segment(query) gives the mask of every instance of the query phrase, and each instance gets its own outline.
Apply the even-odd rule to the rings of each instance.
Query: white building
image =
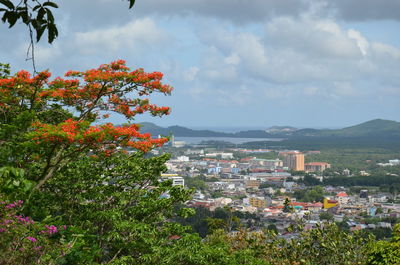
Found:
[[[187,156],[179,156],[178,158],[177,156],[177,161],[182,162],[189,162],[189,157]]]
[[[184,178],[176,174],[162,174],[161,176],[163,180],[172,180],[172,186],[180,186],[184,187]]]

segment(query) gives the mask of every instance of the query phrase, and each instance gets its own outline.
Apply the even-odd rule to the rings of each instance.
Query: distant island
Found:
[[[244,138],[290,138],[331,137],[345,138],[354,137],[371,137],[375,138],[379,137],[388,138],[400,138],[400,122],[389,120],[375,119],[360,124],[340,129],[315,129],[309,128],[303,129],[299,129],[289,126],[275,126],[262,130],[250,130],[231,133],[208,130],[195,130],[181,126],[160,127],[153,123],[145,122],[140,124],[142,132],[147,132],[153,135],[173,135],[179,137],[221,137]]]

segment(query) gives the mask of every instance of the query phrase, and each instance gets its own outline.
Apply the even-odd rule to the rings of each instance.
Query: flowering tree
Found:
[[[23,169],[28,173],[28,179],[36,182],[35,189],[39,189],[45,182],[53,176],[55,171],[79,155],[96,154],[102,153],[108,155],[116,151],[118,147],[129,147],[145,152],[166,142],[167,138],[154,139],[148,134],[139,133],[139,125],[130,123],[118,127],[108,123],[97,125],[103,119],[113,112],[123,115],[130,122],[139,114],[147,112],[154,116],[160,116],[169,114],[170,108],[153,105],[146,96],[156,92],[170,94],[172,87],[161,83],[162,76],[160,72],[147,73],[140,69],[132,71],[126,66],[124,61],[120,60],[86,71],[70,71],[65,74],[65,78],[58,77],[50,81],[50,74],[47,70],[32,77],[27,71],[21,71],[13,76],[7,76],[0,79],[0,119],[1,123],[0,140],[0,147],[2,151],[1,164]]]
[[[161,82],[162,74],[158,72],[146,73],[141,69],[131,70],[120,60],[86,71],[68,71],[63,78],[50,79],[50,73],[45,71],[33,76],[23,70],[11,76],[5,65],[0,76],[0,192],[6,195],[9,200],[27,200],[18,214],[30,216],[35,220],[54,220],[47,225],[67,225],[79,230],[81,242],[62,257],[66,264],[107,263],[138,260],[145,254],[151,254],[155,245],[171,245],[170,236],[185,234],[185,228],[169,221],[176,214],[186,215],[189,211],[174,212],[174,204],[186,201],[192,191],[172,186],[171,181],[160,181],[160,173],[166,169],[164,164],[169,159],[168,155],[144,158],[145,153],[152,149],[163,145],[169,139],[165,138],[153,139],[149,134],[141,133],[137,124],[133,123],[136,116],[145,113],[155,116],[169,115],[170,108],[151,104],[148,97],[153,93],[171,94],[172,87]],[[103,120],[113,113],[126,117],[127,124],[116,126]],[[125,149],[136,150],[128,154]]]

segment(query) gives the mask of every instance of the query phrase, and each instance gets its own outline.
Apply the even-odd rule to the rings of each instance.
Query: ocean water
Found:
[[[235,144],[240,144],[248,142],[261,141],[281,141],[284,139],[280,138],[242,138],[222,137],[175,137],[175,141],[183,141],[187,143],[188,144],[198,144],[202,142],[203,141],[220,141],[229,142]]]

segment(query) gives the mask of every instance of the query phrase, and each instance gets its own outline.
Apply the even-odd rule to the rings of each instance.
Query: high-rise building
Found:
[[[299,152],[290,152],[286,153],[285,154],[283,164],[283,166],[296,171],[304,171],[304,154]]]

